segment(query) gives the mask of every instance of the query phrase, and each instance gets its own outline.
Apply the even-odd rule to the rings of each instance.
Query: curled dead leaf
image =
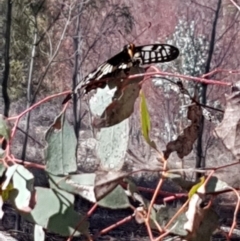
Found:
[[[144,207],[139,207],[135,209],[135,214],[134,212],[135,216],[135,219],[138,224],[140,224],[144,223],[145,220],[147,216],[147,210],[144,209]]]
[[[97,128],[109,127],[117,124],[128,118],[133,112],[134,110],[134,105],[137,98],[138,98],[139,92],[141,88],[138,84],[131,84],[123,88],[122,90],[121,88],[122,94],[119,98],[114,100],[105,110],[100,117],[95,117],[93,122],[93,126]]]
[[[128,76],[145,72],[145,69],[138,66],[133,66],[130,70],[128,74],[117,76],[116,80],[111,80],[108,84],[109,88],[112,89],[116,87],[116,90],[112,99],[112,103],[109,104],[103,112],[100,117],[95,117],[93,121],[93,126],[97,128],[109,127],[117,124],[128,118],[132,114],[134,110],[134,106],[135,102],[139,95],[139,92],[141,88],[141,82],[144,77],[139,77],[131,79],[127,79]]]
[[[168,160],[168,158],[172,152],[176,151],[179,158],[184,158],[182,157],[186,156],[192,151],[193,145],[196,140],[197,139],[200,126],[200,121],[202,117],[202,110],[200,106],[194,103],[188,107],[188,114],[187,116],[190,121],[191,119],[191,124],[186,128],[184,129],[183,134],[179,135],[177,139],[168,143],[166,149],[163,153],[164,153],[164,158]]]

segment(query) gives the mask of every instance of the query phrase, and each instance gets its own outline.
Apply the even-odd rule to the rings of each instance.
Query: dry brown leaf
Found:
[[[204,199],[204,195],[203,194],[195,193],[190,200],[188,210],[186,213],[187,218],[188,220],[184,225],[184,229],[188,231],[190,233],[195,233],[199,227],[203,219],[204,215],[204,209],[200,207]]]
[[[168,158],[172,152],[176,151],[179,158],[184,158],[182,157],[186,156],[192,151],[193,145],[196,140],[197,139],[200,125],[200,121],[202,116],[202,110],[200,106],[195,104],[191,104],[193,105],[189,106],[188,113],[188,119],[191,120],[191,125],[184,129],[183,134],[179,135],[177,139],[168,143],[166,148],[167,148],[164,152],[164,158],[168,160]]]
[[[231,151],[234,156],[238,159],[240,158],[240,82],[237,82],[235,86],[232,88],[232,92],[230,95],[226,95],[226,108],[224,114],[223,120],[215,130],[217,136],[222,139],[223,143],[227,149]]]
[[[212,233],[215,231],[218,226],[218,216],[213,210],[210,205],[208,206],[202,207],[202,205],[206,199],[206,189],[205,185],[203,185],[198,188],[197,193],[194,194],[191,198],[189,202],[188,209],[186,213],[186,216],[188,220],[184,225],[184,230],[188,231],[188,236],[187,234],[186,240],[193,240],[197,241],[206,240],[211,240]]]
[[[141,84],[140,83],[143,79],[143,77],[140,77],[132,79],[126,79],[122,81],[119,81],[119,76],[118,79],[118,85],[115,80],[114,85],[118,87],[112,99],[113,101],[104,111],[100,117],[95,117],[93,121],[93,126],[97,128],[109,127],[117,124],[128,118],[133,112],[134,110],[134,106],[135,102],[139,95],[139,92],[141,88]],[[142,73],[146,70],[137,66],[130,69],[129,75],[137,74]],[[111,85],[110,88],[112,87]]]
[[[135,102],[139,95],[140,87],[138,84],[131,84],[127,86],[122,90],[123,93],[119,99],[115,99],[105,110],[101,116],[102,117],[95,117],[93,122],[93,126],[97,128],[109,127],[117,124],[128,118],[133,112],[134,110],[134,106]]]

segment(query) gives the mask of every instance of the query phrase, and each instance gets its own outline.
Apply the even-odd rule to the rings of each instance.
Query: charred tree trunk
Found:
[[[1,82],[2,92],[2,96],[4,104],[4,108],[3,112],[4,116],[8,117],[9,110],[10,106],[10,101],[7,90],[9,76],[10,66],[9,52],[10,50],[10,39],[11,25],[12,5],[12,1],[10,0],[4,0],[6,1],[1,1],[1,9],[0,11],[3,11],[1,15],[1,24],[3,28],[3,32],[1,33],[3,42],[4,43],[2,47],[1,52],[2,63],[4,63],[4,69],[2,75]]]
[[[217,22],[220,16],[220,11],[222,3],[222,0],[218,0],[217,8],[215,14],[211,35],[210,41],[209,52],[205,70],[205,73],[208,73],[210,71],[211,67],[212,55],[213,57],[215,43],[216,37],[217,26]],[[203,141],[204,121],[204,117],[202,116],[200,127],[199,135],[197,143],[197,153],[196,168],[205,167],[205,158],[203,154]],[[207,91],[207,86],[206,84],[202,84],[200,93],[201,103],[204,105],[206,105],[206,101],[207,95],[206,97]],[[202,174],[197,173],[197,177],[198,179],[201,175]]]

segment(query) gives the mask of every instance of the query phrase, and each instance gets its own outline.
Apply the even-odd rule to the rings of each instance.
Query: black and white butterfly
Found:
[[[85,77],[74,89],[73,93],[78,93],[79,89],[83,91],[83,93],[87,93],[92,90],[98,88],[104,88],[107,83],[107,79],[117,77],[120,72],[124,71],[125,75],[129,72],[130,68],[134,66],[140,66],[148,64],[167,62],[171,61],[177,58],[179,54],[179,50],[175,47],[171,45],[165,44],[154,44],[150,45],[136,46],[133,44],[129,44],[124,46],[123,50],[102,64]],[[65,103],[71,98],[71,94],[64,99],[63,103]]]

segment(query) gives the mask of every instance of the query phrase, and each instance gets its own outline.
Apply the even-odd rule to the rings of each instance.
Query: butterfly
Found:
[[[75,95],[80,89],[84,95],[85,94],[94,89],[100,88],[104,88],[108,82],[110,78],[116,78],[123,71],[125,75],[128,75],[130,68],[136,66],[140,66],[148,64],[167,62],[171,61],[175,59],[179,56],[179,49],[171,45],[165,44],[155,44],[139,46],[135,46],[134,44],[125,45],[122,51],[109,59],[94,70],[90,73],[77,85],[73,91]],[[64,99],[63,104],[67,102],[71,97],[71,93]]]

